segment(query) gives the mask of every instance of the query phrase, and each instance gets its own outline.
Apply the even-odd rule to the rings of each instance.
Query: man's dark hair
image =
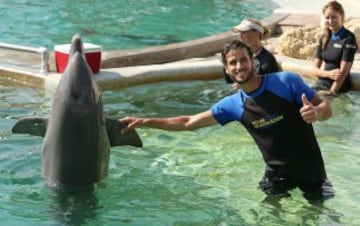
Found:
[[[235,40],[231,42],[226,44],[225,45],[221,53],[222,57],[222,61],[223,65],[226,65],[227,63],[226,56],[231,50],[235,50],[245,48],[247,52],[250,59],[253,59],[253,53],[250,47],[246,44],[245,43],[238,40]]]

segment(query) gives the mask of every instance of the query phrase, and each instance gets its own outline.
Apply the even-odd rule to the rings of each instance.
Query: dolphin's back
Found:
[[[73,112],[66,112],[66,114],[55,114],[55,118],[51,118],[44,140],[42,153],[43,161],[43,176],[51,182],[76,185],[87,184],[98,181],[108,174],[108,167],[110,146],[103,120],[99,120],[100,115],[92,113],[73,114]]]

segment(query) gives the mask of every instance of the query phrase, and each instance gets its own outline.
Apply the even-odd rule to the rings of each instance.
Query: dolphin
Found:
[[[79,35],[74,35],[72,39],[71,44],[68,63],[65,69],[54,94],[51,114],[49,118],[39,117],[29,117],[21,119],[13,126],[12,133],[27,133],[33,135],[44,137],[42,148],[42,174],[50,186],[65,185],[76,186],[89,185],[99,181],[108,174],[110,150],[110,146],[127,145],[131,145],[137,147],[142,147],[142,141],[135,130],[124,133],[120,132],[126,125],[115,119],[105,118],[103,108],[102,95],[93,77],[94,76],[84,56],[82,39]]]

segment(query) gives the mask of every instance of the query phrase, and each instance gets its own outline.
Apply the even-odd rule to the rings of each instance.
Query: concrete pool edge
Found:
[[[149,83],[168,81],[203,80],[222,79],[222,65],[219,58],[215,56],[206,58],[194,58],[186,60],[162,64],[136,66],[130,67],[103,69],[97,74],[95,74],[95,78],[100,88],[104,90]],[[6,77],[9,80],[29,86],[34,87],[50,89],[55,89],[61,77],[61,73],[51,73],[41,74],[33,70],[29,70],[18,68],[2,68],[0,65],[0,73],[2,77]],[[279,55],[275,55],[282,70],[291,71],[295,72],[303,76],[311,78],[311,72],[312,64],[310,61],[297,59]],[[354,69],[351,74],[352,79],[355,90],[360,90],[360,71]]]
[[[237,35],[231,32],[225,32],[220,34],[190,41],[162,46],[151,47],[139,50],[107,51],[103,52],[102,66],[100,72],[94,76],[96,80],[102,90],[113,89],[127,86],[166,81],[205,80],[217,79],[222,78],[222,67],[220,59],[217,54],[222,48],[223,44],[230,40],[234,39]],[[48,73],[42,73],[35,67],[39,62],[34,63],[32,55],[30,64],[22,63],[18,65],[6,64],[0,63],[0,78],[5,79],[28,86],[48,89],[53,90],[57,87],[61,74],[52,70]],[[297,27],[301,24],[304,26],[310,21],[316,21],[314,25],[319,22],[317,15],[301,15],[286,13],[281,13],[275,13],[268,17],[262,20],[263,24],[272,30],[273,33],[280,29],[285,29],[290,26]],[[279,55],[275,55],[282,70],[292,71],[303,76],[310,76],[312,64],[309,60],[302,60]],[[355,90],[360,90],[360,74],[359,63],[356,59],[351,74],[352,81]],[[300,24],[293,24],[293,19],[287,20],[286,18],[296,17]],[[54,68],[54,59],[52,59],[52,68]],[[195,47],[198,51],[192,51]],[[25,59],[22,55],[19,59]],[[290,25],[287,21],[291,21]]]

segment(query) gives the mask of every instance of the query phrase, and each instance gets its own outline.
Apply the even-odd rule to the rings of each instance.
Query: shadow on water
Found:
[[[316,202],[308,201],[307,203],[297,200],[289,193],[282,195],[269,195],[265,197],[261,203],[261,205],[263,208],[268,210],[266,215],[262,218],[258,219],[257,223],[261,225],[267,225],[268,223],[272,223],[277,222],[279,225],[293,223],[297,225],[321,225],[325,222],[328,222],[330,219],[331,225],[342,225],[341,221],[341,217],[343,217],[343,214],[338,212],[333,209],[327,207],[325,203],[329,200],[315,201]],[[294,200],[298,206],[294,209]],[[291,216],[292,215],[297,216],[294,219],[288,217]],[[269,217],[274,219],[269,222]],[[288,215],[287,219],[284,215]]]
[[[96,211],[102,208],[96,195],[94,186],[87,186],[85,187],[68,187],[52,188],[51,199],[52,197],[53,202],[50,207],[51,213],[54,217],[54,221],[58,224],[65,225],[85,225],[90,220],[97,220],[97,215]]]

